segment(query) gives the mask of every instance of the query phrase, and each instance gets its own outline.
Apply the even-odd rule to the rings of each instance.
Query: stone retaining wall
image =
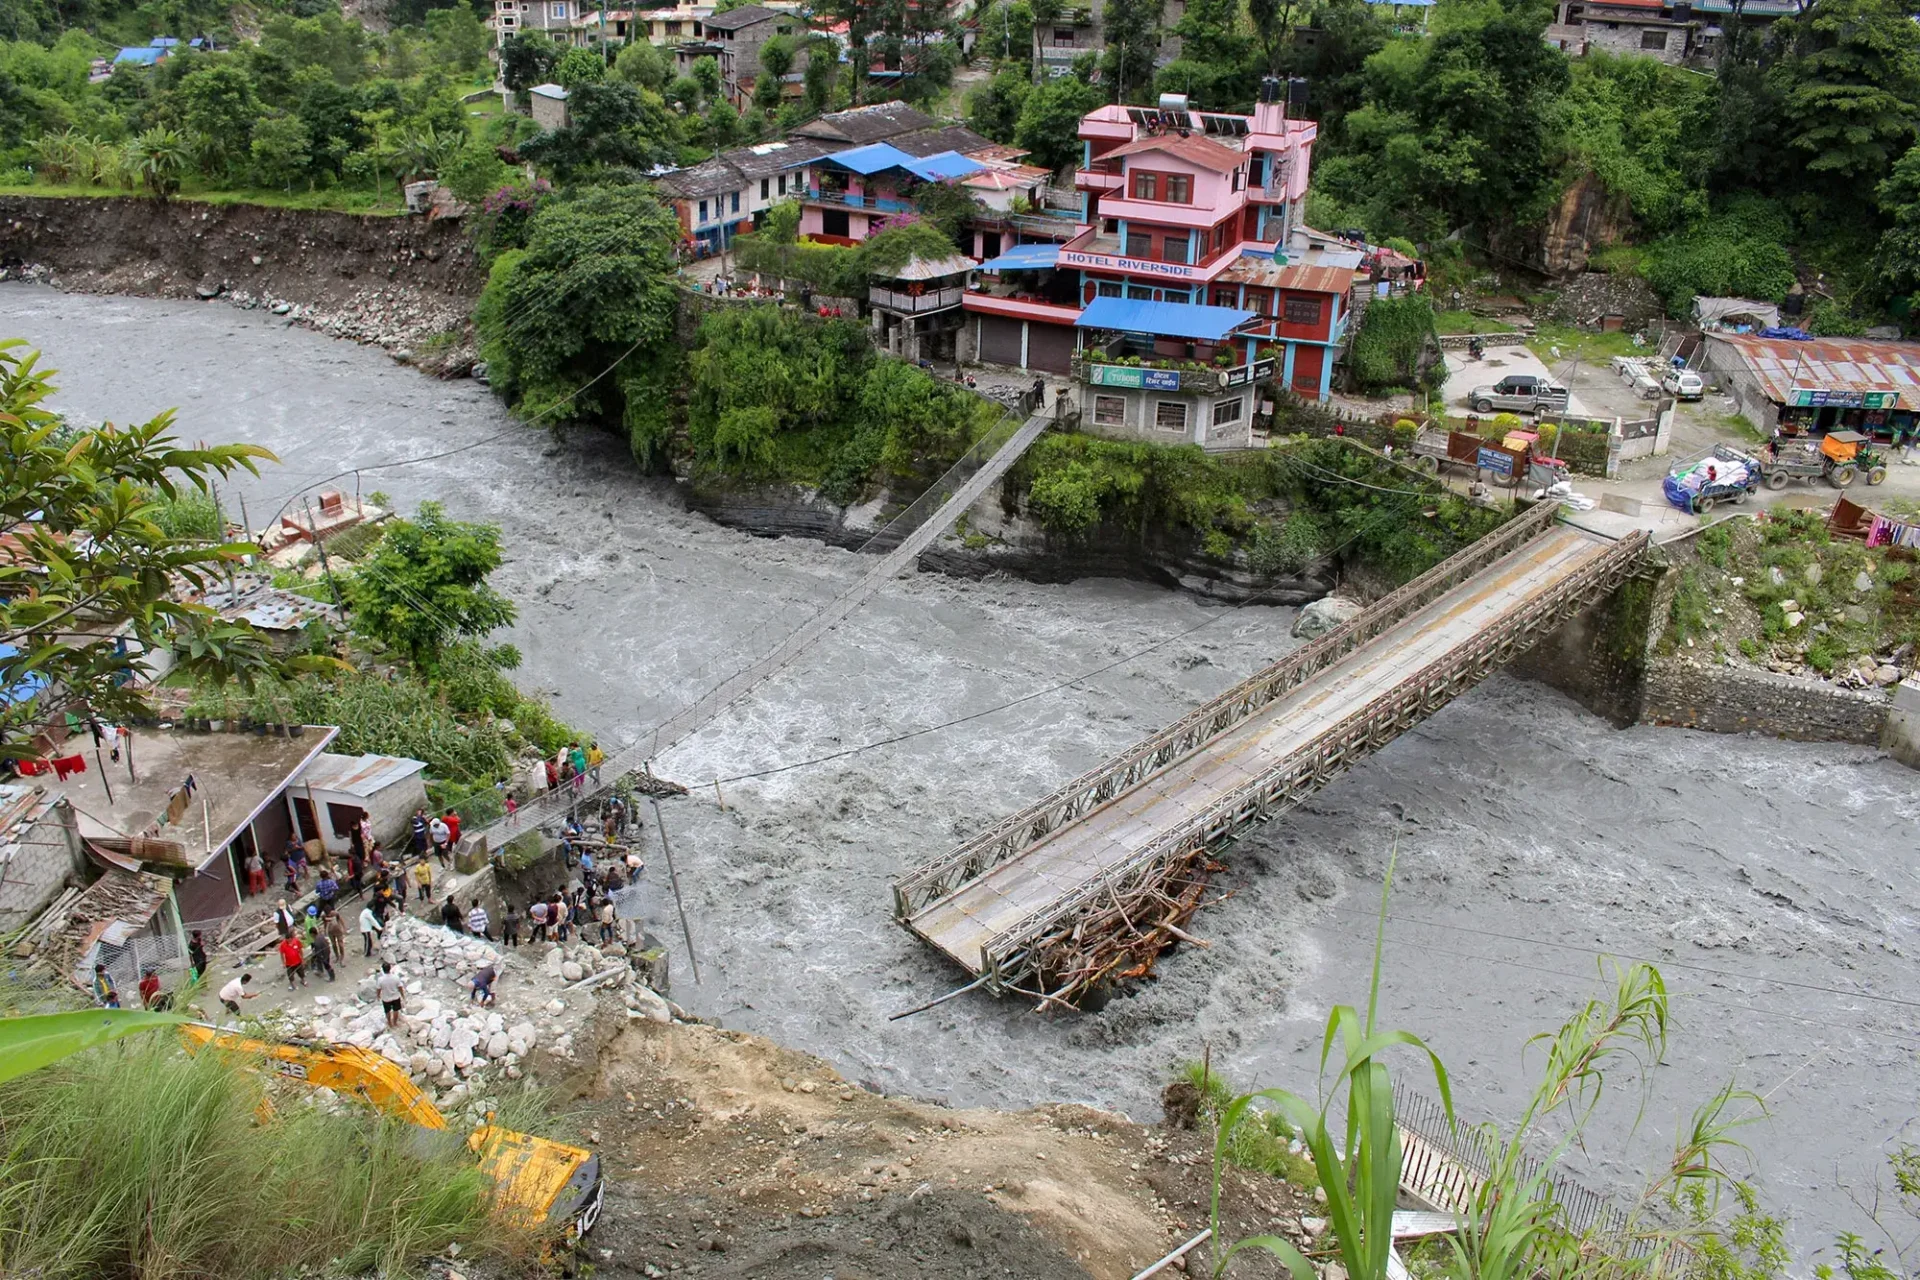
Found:
[[[1754,732],[1787,739],[1879,744],[1892,702],[1884,694],[1860,691],[1755,669],[1702,664],[1664,656],[1646,664],[1640,721],[1726,733]]]

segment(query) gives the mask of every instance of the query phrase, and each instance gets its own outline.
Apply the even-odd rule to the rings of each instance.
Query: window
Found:
[[[1165,201],[1177,203],[1189,203],[1191,199],[1191,179],[1189,175],[1181,174],[1167,174],[1165,178]]]
[[[1163,249],[1163,260],[1172,263],[1187,263],[1189,255],[1189,240],[1185,234],[1178,236],[1169,236],[1165,238]]]
[[[1094,402],[1094,421],[1097,425],[1122,426],[1126,425],[1125,402],[1124,397],[1097,395]]]
[[[665,34],[669,36],[679,36],[681,33],[681,23],[676,21],[665,23]]]
[[[1075,43],[1075,30],[1069,27],[1065,28],[1055,27],[1052,34],[1054,47],[1073,47]]]
[[[767,178],[763,178],[760,182],[760,199],[764,201],[770,198],[770,184],[771,180]]]
[[[1322,305],[1320,298],[1289,296],[1285,299],[1284,312],[1284,322],[1291,324],[1316,325],[1321,321]]]
[[[554,0],[548,7],[550,20],[563,21],[568,18],[568,5],[560,0]]]
[[[1127,297],[1136,300],[1146,300],[1150,301],[1154,299],[1155,290],[1148,286],[1129,284],[1127,288]]]
[[[1096,296],[1113,297],[1121,297],[1123,290],[1120,282],[1100,280],[1095,283]]]
[[[1213,305],[1219,307],[1238,308],[1238,301],[1235,290],[1230,288],[1216,288],[1213,294]]]
[[[1238,422],[1242,417],[1244,397],[1237,397],[1217,403],[1214,407],[1212,419],[1213,426],[1221,426]]]
[[[738,191],[731,193],[730,211],[737,214],[740,209],[740,197]]]
[[[1125,256],[1140,259],[1150,259],[1152,255],[1152,236],[1142,233],[1129,233],[1126,238],[1125,245]]]
[[[708,202],[702,199],[698,206],[698,222],[705,223],[708,219]]]
[[[1664,52],[1668,45],[1668,34],[1664,31],[1642,31],[1640,41],[1640,48],[1644,51],[1657,51]]]
[[[1155,427],[1161,430],[1185,434],[1187,430],[1188,410],[1187,404],[1176,401],[1161,400],[1155,403]]]
[[[1159,199],[1159,181],[1160,175],[1148,172],[1136,172],[1132,178],[1132,199],[1154,202]]]

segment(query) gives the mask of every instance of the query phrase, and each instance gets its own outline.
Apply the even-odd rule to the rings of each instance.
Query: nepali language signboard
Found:
[[[1514,471],[1514,455],[1504,450],[1482,446],[1478,451],[1477,464],[1479,468],[1506,475],[1512,475]]]
[[[1096,365],[1091,368],[1093,385],[1169,391],[1178,391],[1181,385],[1179,372],[1138,367],[1124,367]]]
[[[1790,390],[1787,402],[1789,407],[1891,409],[1897,406],[1899,392],[1893,391],[1853,391],[1795,387]]]

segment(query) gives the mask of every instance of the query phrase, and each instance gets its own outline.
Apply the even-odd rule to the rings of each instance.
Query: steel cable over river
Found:
[[[1293,610],[1250,605],[1227,617],[1188,596],[1128,582],[968,582],[909,573],[882,586],[827,637],[674,752],[675,775],[736,778],[951,720],[951,728],[726,787],[724,811],[706,793],[666,805],[704,982],[677,971],[674,998],[703,1015],[816,1053],[878,1088],[979,1106],[1079,1100],[1151,1118],[1170,1070],[1203,1050],[1237,1083],[1310,1087],[1325,1006],[1364,997],[1372,915],[1389,846],[1400,841],[1381,1017],[1425,1036],[1446,1059],[1468,1118],[1511,1118],[1535,1074],[1521,1047],[1595,991],[1603,952],[1666,960],[1676,1005],[1671,1060],[1634,1141],[1596,1146],[1581,1177],[1598,1192],[1632,1184],[1707,1090],[1730,1076],[1767,1097],[1772,1118],[1743,1131],[1769,1204],[1792,1215],[1795,1248],[1811,1251],[1838,1227],[1865,1228],[1847,1193],[1865,1188],[1913,1112],[1920,1017],[1904,1005],[1845,995],[1920,991],[1915,775],[1865,748],[1610,727],[1550,690],[1497,675],[1232,850],[1216,885],[1234,895],[1199,918],[1211,950],[1186,948],[1163,959],[1155,980],[1096,1015],[1035,1016],[1028,1004],[975,994],[897,1023],[886,1016],[955,987],[962,977],[888,919],[889,883],[1253,673],[1289,649]],[[494,582],[518,602],[522,684],[553,693],[557,714],[627,742],[760,652],[748,638],[789,631],[849,589],[875,561],[808,541],[757,539],[686,510],[671,482],[639,477],[613,435],[519,433],[484,387],[432,381],[380,354],[226,306],[63,295],[35,285],[0,284],[0,334],[27,338],[59,373],[57,406],[80,419],[140,420],[174,406],[186,438],[261,442],[285,460],[245,490],[251,504],[360,464],[442,454],[377,474],[399,511],[436,498],[457,518],[500,524],[508,560]],[[1624,1133],[1639,1097],[1626,1086],[1612,1091]],[[670,921],[673,904],[650,877],[652,917]],[[1037,700],[1022,697],[1085,671],[1088,678]]]

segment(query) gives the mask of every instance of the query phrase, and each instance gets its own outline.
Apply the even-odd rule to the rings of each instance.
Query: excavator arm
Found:
[[[362,1047],[300,1040],[270,1041],[249,1037],[203,1023],[186,1023],[179,1030],[190,1052],[205,1047],[264,1060],[280,1075],[358,1098],[382,1112],[430,1129],[445,1130],[450,1126],[428,1096],[414,1084],[405,1070],[382,1055]]]
[[[591,1151],[498,1127],[490,1122],[468,1137],[467,1145],[496,1185],[501,1212],[532,1229],[551,1229],[571,1243],[587,1233],[599,1216],[604,1194],[598,1158]],[[207,1048],[257,1059],[283,1077],[362,1100],[384,1113],[436,1131],[449,1129],[448,1121],[404,1069],[377,1052],[362,1047],[296,1039],[266,1041],[203,1023],[185,1023],[178,1029],[189,1052]]]

